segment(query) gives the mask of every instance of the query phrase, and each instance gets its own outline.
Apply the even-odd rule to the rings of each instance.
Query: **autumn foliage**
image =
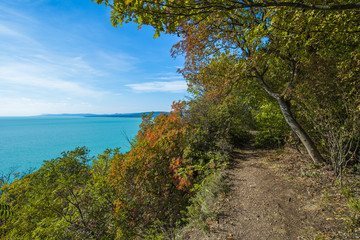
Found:
[[[153,119],[151,114],[143,117],[143,121],[140,126],[140,130],[134,141],[131,151],[127,153],[122,161],[114,161],[111,167],[111,180],[114,184],[119,197],[116,201],[116,213],[122,223],[121,234],[132,234],[139,228],[144,228],[144,226],[151,226],[158,221],[165,222],[170,225],[174,223],[181,209],[185,207],[189,196],[188,192],[191,185],[191,172],[187,171],[182,171],[186,166],[183,157],[183,153],[186,143],[185,137],[187,129],[187,124],[183,121],[182,114],[183,103],[180,102],[173,105],[173,111],[168,114],[164,113],[158,116]],[[125,233],[128,228],[130,233]]]

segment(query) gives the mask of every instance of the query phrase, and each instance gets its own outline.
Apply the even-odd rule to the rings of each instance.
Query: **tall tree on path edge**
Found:
[[[272,97],[278,102],[286,121],[302,142],[315,163],[322,163],[324,160],[310,137],[293,116],[290,103],[291,90],[297,80],[297,76],[301,62],[306,61],[311,54],[326,56],[331,55],[336,57],[340,49],[343,53],[347,50],[349,58],[354,57],[353,49],[336,46],[344,43],[360,41],[353,34],[359,31],[359,14],[360,4],[356,1],[337,1],[337,4],[325,4],[320,0],[313,4],[314,1],[250,1],[198,1],[190,0],[168,1],[160,0],[148,1],[114,0],[110,5],[108,0],[94,0],[99,4],[104,3],[112,8],[111,19],[113,25],[118,26],[131,21],[138,24],[140,29],[142,25],[151,25],[155,30],[154,38],[160,36],[160,32],[175,33],[182,36],[184,40],[177,46],[178,52],[186,53],[187,64],[185,68],[185,72],[189,70],[189,66],[200,59],[212,60],[224,54],[237,58],[242,73],[256,82]],[[315,40],[319,38],[327,38],[339,34],[344,37],[343,42],[334,43],[324,47]],[[197,35],[191,39],[197,39],[196,43],[187,44],[186,40],[192,33]],[[345,25],[342,19],[349,24]],[[349,59],[341,59],[342,62]]]

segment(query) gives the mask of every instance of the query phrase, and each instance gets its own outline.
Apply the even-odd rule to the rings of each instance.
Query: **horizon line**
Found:
[[[123,115],[137,114],[152,113],[152,112],[157,113],[168,113],[171,111],[165,111],[157,110],[155,111],[148,111],[134,112],[116,113],[48,113],[32,115],[0,115],[0,117],[32,117],[51,116],[67,116],[65,115],[72,116],[70,115],[76,116],[74,115],[83,116],[87,115],[102,116]]]

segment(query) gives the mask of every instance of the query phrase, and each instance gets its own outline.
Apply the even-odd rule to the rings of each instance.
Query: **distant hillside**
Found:
[[[126,117],[137,118],[141,118],[143,114],[147,114],[147,115],[151,113],[152,112],[142,112],[138,113],[124,113],[106,114],[93,114],[85,115],[85,117]],[[167,112],[155,111],[157,112],[153,112],[153,116],[155,117],[161,114],[162,113],[169,113]]]
[[[137,118],[141,118],[143,114],[149,114],[152,112],[141,112],[139,113],[124,113],[106,114],[92,114],[88,113],[82,114],[44,114],[40,116],[49,116],[68,117],[118,117]],[[155,111],[153,115],[155,117],[161,114],[162,113],[169,113],[167,112]]]

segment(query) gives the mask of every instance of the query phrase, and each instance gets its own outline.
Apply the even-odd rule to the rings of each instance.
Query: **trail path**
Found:
[[[323,214],[317,199],[313,199],[310,193],[307,192],[305,188],[300,186],[293,181],[286,180],[284,176],[278,174],[276,163],[270,162],[267,155],[268,151],[258,151],[249,147],[235,152],[234,159],[232,165],[227,171],[227,181],[230,187],[230,191],[226,199],[222,200],[221,212],[217,221],[213,221],[209,223],[211,230],[209,234],[197,239],[209,239],[213,240],[220,239],[253,240],[281,240],[308,239],[300,236],[304,236],[313,230],[313,226],[319,216]]]

